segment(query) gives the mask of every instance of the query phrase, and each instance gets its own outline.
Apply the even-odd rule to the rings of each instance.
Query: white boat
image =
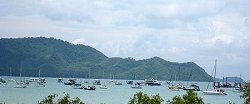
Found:
[[[107,89],[109,88],[105,85],[101,85],[100,88],[101,89]]]
[[[122,82],[115,82],[115,85],[122,85]]]
[[[206,95],[228,95],[228,93],[227,93],[223,90],[218,88],[210,91],[203,91],[203,94]]]
[[[37,82],[36,87],[45,87],[45,83],[41,83]]]
[[[216,88],[215,84],[214,84],[214,89],[210,91],[203,91],[203,93],[204,95],[228,95],[228,93],[225,92],[223,89],[220,89],[220,88]],[[214,68],[214,81],[215,81],[215,75],[216,75],[216,62],[217,62],[217,60],[215,60],[215,68]],[[215,83],[215,82],[214,82]]]
[[[141,85],[135,84],[131,86],[131,88],[136,89],[142,89]]]
[[[243,92],[243,89],[238,87],[237,87],[233,89],[233,92],[239,93]]]
[[[26,88],[28,86],[23,82],[17,82],[17,84],[13,87],[16,88]]]
[[[150,78],[152,79],[146,79],[145,78],[144,83],[151,86],[161,86],[161,82],[160,82],[156,80],[153,79],[155,78]]]
[[[8,81],[12,82],[16,82],[15,81],[14,79],[8,79]]]
[[[83,84],[79,83],[76,83],[70,86],[74,89],[83,89],[85,87],[81,85]]]
[[[15,85],[14,88],[26,88],[28,86],[24,85]]]

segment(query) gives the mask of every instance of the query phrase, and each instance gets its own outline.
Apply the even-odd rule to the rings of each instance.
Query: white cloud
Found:
[[[234,1],[236,0],[219,0],[201,1],[193,0],[189,1],[179,0],[171,1],[167,0],[147,1],[136,1],[132,0],[118,1],[100,1],[76,0],[72,1],[62,0],[49,0],[37,1],[23,0],[21,1],[0,1],[0,37],[12,37],[42,36],[59,38],[77,44],[83,44],[91,46],[99,50],[110,57],[118,56],[121,57],[132,57],[138,59],[142,59],[157,56],[163,57],[167,60],[180,62],[189,61],[194,61],[210,72],[210,68],[213,64],[214,59],[222,60],[220,66],[222,72],[231,67],[244,71],[245,74],[250,72],[243,69],[250,68],[249,54],[250,50],[250,24],[249,20],[250,16],[250,3],[246,0]],[[233,71],[228,73],[234,75]]]

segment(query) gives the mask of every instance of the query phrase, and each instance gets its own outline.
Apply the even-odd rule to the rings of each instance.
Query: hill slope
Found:
[[[0,75],[10,75],[9,69],[12,68],[12,75],[18,75],[21,63],[23,67],[23,74],[26,76],[38,76],[38,70],[41,70],[41,76],[64,77],[74,77],[97,78],[108,78],[131,79],[143,79],[152,77],[163,80],[173,80],[173,76],[177,75],[177,80],[189,80],[190,76],[190,80],[199,81],[208,81],[210,77],[203,69],[194,63],[190,62],[184,63],[175,63],[164,60],[158,57],[154,57],[149,59],[139,60],[135,60],[131,58],[118,58],[120,57],[109,58],[97,50],[88,46],[82,45],[75,45],[62,40],[51,38],[37,37],[39,38],[27,38],[5,39],[0,39]]]

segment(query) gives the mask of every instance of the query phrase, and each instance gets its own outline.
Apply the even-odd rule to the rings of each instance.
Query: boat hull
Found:
[[[220,92],[210,91],[203,91],[203,94],[206,95],[228,95],[228,94],[224,92]]]

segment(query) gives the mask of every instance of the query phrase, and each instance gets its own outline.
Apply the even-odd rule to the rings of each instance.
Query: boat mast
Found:
[[[40,68],[39,70],[39,79],[40,77]]]
[[[12,70],[10,66],[10,76],[12,76]]]
[[[216,74],[216,70],[217,60],[215,60],[215,66],[213,67],[215,67],[214,80],[214,90],[216,86],[215,87],[216,79],[215,78]]]
[[[22,81],[21,75],[22,71],[22,64],[21,62],[20,69],[20,81]]]

